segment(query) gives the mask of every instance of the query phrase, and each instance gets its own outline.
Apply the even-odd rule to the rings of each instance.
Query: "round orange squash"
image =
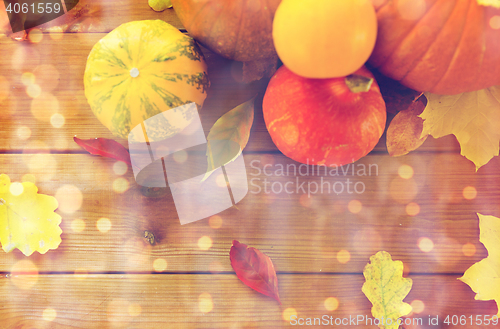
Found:
[[[427,91],[438,94],[454,94],[481,89],[500,84],[500,9],[491,6],[479,5],[477,0],[372,0],[377,12],[378,28],[378,35],[374,51],[370,58],[369,63],[385,75],[396,80],[413,89],[420,91]]]

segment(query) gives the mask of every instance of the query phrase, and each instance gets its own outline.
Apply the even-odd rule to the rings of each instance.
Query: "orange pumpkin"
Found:
[[[269,58],[276,55],[272,38],[272,24],[275,12],[281,0],[172,0],[172,5],[182,23],[191,36],[215,52],[229,59],[246,62]]]
[[[454,94],[481,89],[500,84],[500,9],[489,6],[478,5],[478,0],[372,0],[377,12],[378,26],[378,36],[374,50],[368,62],[384,74],[415,90],[443,94]]]

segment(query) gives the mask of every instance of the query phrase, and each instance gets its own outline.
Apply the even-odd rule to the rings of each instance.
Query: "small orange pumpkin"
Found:
[[[486,0],[372,0],[377,12],[378,26],[378,36],[374,51],[371,56],[369,63],[385,75],[390,77],[415,90],[443,94],[455,94],[482,89],[495,85],[500,85],[500,9],[492,6],[481,5],[477,2]],[[489,0],[490,4],[496,2]]]

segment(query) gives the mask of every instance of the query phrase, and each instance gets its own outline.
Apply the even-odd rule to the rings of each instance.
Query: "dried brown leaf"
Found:
[[[423,129],[423,120],[419,116],[423,111],[425,107],[425,99],[423,96],[412,102],[408,109],[399,112],[392,120],[387,130],[386,144],[390,156],[402,156],[420,147],[428,137],[428,135],[420,137]]]

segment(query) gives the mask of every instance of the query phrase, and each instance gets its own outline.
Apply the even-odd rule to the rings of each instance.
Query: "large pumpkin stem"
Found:
[[[354,93],[365,92],[369,91],[371,86],[373,82],[373,78],[366,77],[361,75],[352,74],[350,75],[345,77],[345,82],[350,91]]]
[[[500,8],[500,0],[477,0],[477,3],[480,5],[485,6],[489,6],[497,8]]]

